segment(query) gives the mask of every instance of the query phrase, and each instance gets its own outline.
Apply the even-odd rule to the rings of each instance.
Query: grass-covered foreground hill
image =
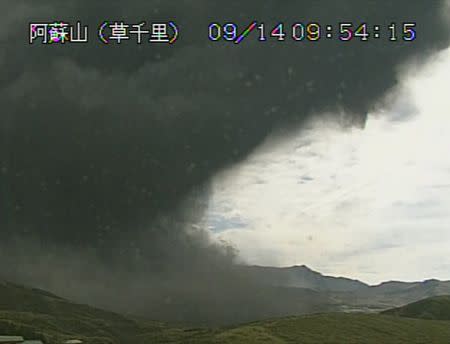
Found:
[[[398,344],[405,343],[450,343],[450,322],[442,321],[412,319],[375,314],[351,314],[339,313],[337,314],[327,314],[308,316],[284,318],[250,324],[227,330],[215,335],[213,343],[272,343],[277,344],[292,343],[304,344],[330,343],[363,344],[394,343]],[[200,343],[208,343],[207,339]]]
[[[113,313],[101,310],[88,306],[73,303],[41,290],[29,288],[9,283],[3,281],[0,285],[0,335],[21,335],[27,338],[40,339],[47,343],[61,343],[67,339],[81,339],[88,343],[139,343],[133,339],[140,335],[150,332],[155,333],[165,328],[161,323],[141,322]]]
[[[272,343],[276,344],[287,343],[402,343],[450,343],[450,321],[415,319],[402,317],[403,313],[396,310],[393,315],[383,314],[357,314],[335,313],[283,318],[255,322],[233,327],[212,329],[171,327],[157,322],[150,322],[123,316],[83,305],[75,304],[41,290],[27,288],[9,283],[0,283],[0,335],[20,335],[27,338],[40,339],[47,343],[61,343],[68,339],[80,339],[87,343],[101,344],[106,343],[142,344],[165,343],[233,344]],[[435,300],[448,300],[448,298],[433,298],[422,303],[423,307],[435,309]],[[421,307],[420,302],[410,306]]]
[[[405,317],[422,319],[445,320],[450,321],[450,296],[436,296],[412,303],[405,306],[388,310],[382,313],[389,315],[393,315]]]

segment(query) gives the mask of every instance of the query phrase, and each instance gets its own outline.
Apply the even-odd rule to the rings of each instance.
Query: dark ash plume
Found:
[[[195,2],[143,1],[64,3],[48,0],[37,3],[18,1],[0,4],[0,71],[0,271],[5,277],[52,290],[69,297],[114,309],[148,314],[170,320],[225,322],[250,319],[256,315],[279,313],[273,301],[255,294],[256,286],[233,268],[234,253],[231,248],[211,243],[206,232],[191,226],[201,220],[208,199],[208,181],[216,172],[244,158],[271,132],[299,126],[307,117],[324,112],[345,112],[350,122],[364,123],[365,115],[384,94],[397,83],[395,69],[409,58],[424,58],[449,44],[449,25],[440,17],[443,1],[282,1],[221,3],[203,0]],[[339,21],[377,23],[385,27],[392,22],[417,21],[418,38],[414,43],[378,41],[342,43],[337,40],[315,42],[258,42],[251,38],[238,46],[207,41],[207,27],[210,22],[236,21],[242,28],[254,19],[263,20],[269,28],[278,22],[315,21],[336,26]],[[28,22],[51,21],[55,19],[87,23],[93,28],[104,20],[146,21],[172,19],[182,28],[182,38],[174,47],[127,44],[105,47],[94,39],[87,45],[57,47],[27,45]]]

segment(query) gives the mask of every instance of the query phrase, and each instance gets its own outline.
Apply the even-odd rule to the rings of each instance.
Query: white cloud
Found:
[[[370,114],[365,129],[343,129],[329,122],[317,122],[283,143],[271,138],[242,164],[217,176],[214,182],[214,191],[209,218],[234,219],[214,235],[233,243],[239,250],[243,259],[253,264],[274,265],[306,264],[322,272],[358,278],[371,283],[392,279],[414,280],[429,278],[450,279],[450,129],[450,49],[439,55],[436,60],[404,80],[398,98],[392,98],[390,107],[379,113]],[[232,226],[239,218],[239,226]]]

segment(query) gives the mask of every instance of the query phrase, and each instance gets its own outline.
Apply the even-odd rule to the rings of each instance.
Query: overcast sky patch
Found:
[[[312,123],[295,137],[283,142],[270,139],[242,164],[217,176],[214,181],[214,193],[210,213],[232,225],[237,213],[240,219],[238,225],[224,229],[214,235],[232,243],[238,248],[241,258],[252,264],[283,266],[298,264],[305,264],[327,273],[357,278],[370,283],[378,283],[385,280],[419,280],[429,278],[450,279],[448,251],[450,247],[450,195],[448,191],[450,176],[450,96],[450,50],[446,50],[412,76],[404,79],[399,89],[386,99],[390,104],[382,110],[370,114],[365,128],[342,129],[339,125],[324,121]],[[223,212],[217,204],[228,204],[228,210]]]

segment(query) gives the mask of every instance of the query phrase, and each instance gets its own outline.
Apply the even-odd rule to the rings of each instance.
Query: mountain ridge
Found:
[[[446,320],[450,315],[450,296],[429,298],[404,307],[390,310],[381,314],[341,313],[330,312],[298,316],[285,316],[224,327],[196,327],[170,326],[163,323],[130,317],[65,300],[51,293],[34,288],[20,286],[13,283],[0,284],[0,333],[6,335],[20,335],[26,338],[40,339],[47,344],[58,344],[70,339],[78,339],[90,344],[153,344],[162,343],[185,344],[210,344],[275,343],[279,344],[298,343],[359,343],[364,344],[387,343],[409,343],[444,343],[450,340],[450,323]]]
[[[347,277],[343,276],[337,276],[324,274],[315,270],[311,268],[306,265],[297,265],[278,267],[259,265],[241,265],[239,266],[245,269],[266,270],[266,271],[275,270],[281,272],[294,272],[308,274],[332,280],[337,280],[349,282],[356,282],[359,286],[369,288],[375,288],[389,286],[393,285],[410,286],[422,284],[435,283],[450,283],[450,280],[441,280],[434,278],[430,278],[422,280],[415,281],[411,281],[391,280],[383,281],[377,284],[370,284],[357,279]]]
[[[150,309],[144,306],[142,311],[134,315],[167,322],[195,326],[206,324],[214,326],[231,325],[277,317],[310,314],[321,312],[365,312],[374,313],[401,306],[430,297],[441,295],[450,295],[450,282],[433,279],[420,282],[387,281],[375,286],[371,286],[360,281],[342,277],[327,276],[315,271],[304,265],[287,267],[237,266],[241,273],[246,274],[254,283],[252,292],[233,295],[236,299],[224,299],[239,306],[239,311],[233,310],[232,314],[212,311],[206,305],[214,303],[220,308],[220,304],[215,299],[205,299],[202,290],[178,292],[168,290],[166,299],[154,299]],[[55,306],[68,300],[37,288],[28,288],[8,282],[0,282],[0,308],[23,312],[33,312],[36,302],[42,310],[49,305]],[[32,292],[40,297],[28,302],[28,295]],[[16,303],[8,302],[20,299],[22,308],[16,309]],[[180,303],[184,305],[182,312],[177,308]],[[186,323],[185,319],[189,319],[191,323]],[[115,310],[112,306],[105,308]],[[254,308],[248,305],[259,305]]]
[[[312,289],[329,298],[338,311],[353,312],[379,312],[394,307],[398,307],[429,297],[441,295],[450,295],[450,281],[442,281],[435,279],[429,279],[422,281],[409,282],[397,281],[388,281],[375,285],[370,285],[360,281],[344,277],[327,276],[315,271],[304,265],[300,265],[278,268],[253,265],[240,267],[261,284],[269,286]]]

